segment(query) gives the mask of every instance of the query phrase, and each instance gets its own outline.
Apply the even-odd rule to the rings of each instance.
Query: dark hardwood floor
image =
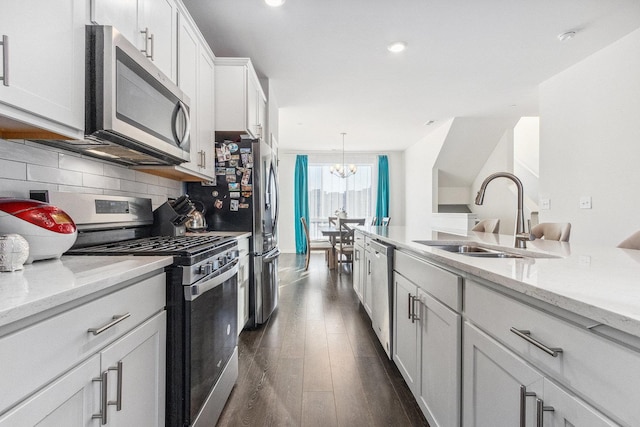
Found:
[[[370,320],[352,288],[352,276],[348,266],[341,275],[326,268],[322,254],[312,255],[309,271],[304,272],[304,255],[282,254],[279,261],[280,285],[280,300],[278,308],[267,324],[255,330],[242,331],[239,341],[239,377],[217,425],[222,426],[350,426],[428,426],[426,420],[393,362],[388,360],[371,326]]]

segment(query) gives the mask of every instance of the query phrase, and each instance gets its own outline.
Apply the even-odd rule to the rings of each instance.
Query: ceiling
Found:
[[[452,117],[477,117],[534,116],[538,114],[537,85],[559,72],[640,27],[640,1],[636,0],[336,0],[287,0],[281,8],[271,8],[261,0],[183,0],[217,56],[250,57],[260,77],[270,79],[270,93],[280,106],[278,146],[286,150],[341,150],[343,131],[347,151],[378,151],[403,150],[415,143],[445,120]],[[406,52],[394,54],[386,50],[388,43],[400,40],[408,44]],[[567,31],[576,31],[575,38],[561,43],[556,36]]]

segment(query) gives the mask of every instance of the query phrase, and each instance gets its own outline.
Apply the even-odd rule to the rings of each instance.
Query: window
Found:
[[[310,228],[310,237],[315,240],[323,237],[317,228],[328,225],[328,216],[335,216],[335,212],[340,209],[344,209],[351,218],[369,218],[373,216],[375,211],[376,183],[377,185],[376,157],[371,155],[363,156],[346,161],[357,165],[357,173],[347,178],[343,179],[330,174],[330,167],[336,161],[331,162],[326,156],[314,155],[309,155],[308,176]]]

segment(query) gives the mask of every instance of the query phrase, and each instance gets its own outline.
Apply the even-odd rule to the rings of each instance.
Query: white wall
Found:
[[[140,172],[116,165],[34,143],[22,141],[9,141],[0,139],[0,197],[10,197],[29,198],[29,190],[42,190],[130,196],[151,198],[154,209],[166,201],[168,197],[177,197],[183,193],[183,183]]]
[[[411,230],[419,230],[429,226],[432,212],[437,212],[437,199],[438,187],[437,170],[434,174],[434,165],[451,126],[454,121],[451,119],[443,123],[418,142],[407,149],[404,154],[405,162],[405,190],[406,196],[405,207],[406,217],[405,224]]]
[[[550,198],[550,210],[540,210],[540,221],[568,221],[572,223],[571,242],[590,243],[614,246],[640,227],[640,29],[543,83],[540,87],[540,196]],[[592,196],[592,209],[579,209],[579,196]]]
[[[282,150],[279,156],[280,212],[279,229],[279,246],[282,253],[295,253],[295,241],[294,224],[300,219],[294,218],[294,210],[293,206],[294,188],[293,182],[296,158],[296,154],[313,154],[309,152],[294,152]],[[391,224],[396,225],[405,225],[405,195],[404,152],[391,152],[369,153],[362,153],[370,156],[387,155],[389,163],[390,185],[390,208]],[[314,155],[326,155],[335,158],[336,152],[323,153],[313,152]],[[345,162],[350,163],[350,157],[358,156],[358,153],[347,153]]]

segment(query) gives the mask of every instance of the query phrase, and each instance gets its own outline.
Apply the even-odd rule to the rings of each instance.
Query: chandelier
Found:
[[[344,140],[346,133],[341,133],[342,137],[342,164],[337,163],[330,167],[330,173],[338,177],[342,178],[346,178],[353,175],[357,172],[357,168],[355,164],[349,164],[348,170],[345,161]]]

